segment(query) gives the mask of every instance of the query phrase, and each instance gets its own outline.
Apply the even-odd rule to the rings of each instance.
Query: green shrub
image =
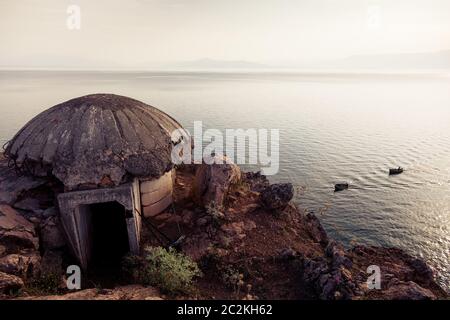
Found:
[[[136,280],[142,283],[158,287],[162,291],[169,294],[176,294],[191,293],[193,286],[193,282],[195,278],[201,276],[201,272],[196,263],[192,259],[185,255],[177,252],[174,248],[167,249],[160,247],[149,247],[145,249],[145,255],[144,259],[134,256],[130,256],[125,258],[122,266],[124,270]]]

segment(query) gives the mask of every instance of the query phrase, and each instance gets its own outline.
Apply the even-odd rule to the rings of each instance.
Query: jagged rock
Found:
[[[416,274],[416,277],[420,279],[419,280],[421,284],[430,285],[434,278],[434,273],[432,269],[423,261],[419,259],[415,258],[413,258],[408,264],[412,267]]]
[[[326,300],[343,299],[347,300],[352,298],[359,293],[358,286],[354,282],[350,271],[344,268],[338,268],[340,269],[335,269],[329,273],[324,274],[319,278],[318,287],[316,284],[316,288],[320,299]]]
[[[39,200],[34,198],[25,198],[15,203],[13,206],[15,209],[27,211],[35,213],[39,215],[43,213],[44,210],[41,209]]]
[[[431,291],[420,286],[416,283],[411,281],[405,282],[401,281],[393,285],[390,285],[390,287],[382,292],[382,299],[393,300],[432,300],[437,298]]]
[[[58,217],[53,216],[46,219],[42,224],[40,228],[40,233],[42,244],[45,250],[49,250],[60,249],[66,245],[66,241],[63,232],[62,226],[60,222]]]
[[[387,289],[386,284],[393,283],[393,280],[405,282],[412,281],[424,288],[432,290],[433,294],[439,297],[447,296],[445,292],[435,281],[433,271],[427,266],[425,262],[419,259],[415,258],[408,254],[403,250],[395,248],[389,248],[370,246],[357,246],[347,252],[353,263],[353,267],[358,270],[359,278],[359,282],[364,283],[367,278],[366,268],[370,265],[379,265],[382,271],[381,278],[382,289]],[[373,295],[370,291],[368,294]]]
[[[241,172],[239,167],[232,163],[228,163],[229,159],[224,156],[216,156],[213,158],[225,163],[221,164],[213,164],[209,165],[204,163],[200,165],[197,169],[193,184],[194,200],[200,205],[204,206],[213,205],[217,207],[224,207],[226,199],[231,187],[241,181]]]
[[[303,279],[313,290],[318,298],[325,300],[346,299],[351,299],[356,296],[361,295],[361,290],[355,279],[354,279],[350,270],[352,263],[345,255],[345,251],[341,244],[332,241],[325,250],[325,256],[314,260],[306,258],[303,259]]]
[[[325,274],[320,277],[319,281],[320,293],[320,299],[325,300],[330,300],[336,296],[336,291],[338,284],[339,280],[335,278],[332,274]]]
[[[26,278],[37,275],[39,270],[40,260],[40,256],[35,253],[23,254],[11,254],[4,257],[0,258],[0,272],[3,272]]]
[[[334,298],[337,284],[334,280],[327,262],[324,258],[313,259],[305,258],[303,261],[303,278],[304,282],[308,285],[316,296],[322,298],[320,299]]]
[[[348,258],[346,257],[346,253],[344,248],[343,245],[334,241],[330,241],[325,250],[327,256],[331,258],[332,260],[332,265],[334,268],[338,268],[342,266],[346,268],[351,268],[352,266],[352,261]]]
[[[260,171],[256,172],[247,172],[243,173],[245,180],[249,185],[251,190],[259,193],[263,191],[268,187],[270,186],[270,183],[266,176],[262,175]]]
[[[327,262],[325,258],[320,258],[314,259],[304,258],[303,263],[303,277],[306,283],[307,283],[313,286],[317,283],[322,274],[329,273],[330,269]]]
[[[46,182],[45,180],[22,175],[18,175],[14,169],[8,166],[8,161],[2,156],[4,155],[0,155],[0,203],[12,205],[24,191],[31,190],[45,184]]]
[[[0,243],[6,247],[9,253],[15,253],[21,248],[25,248],[38,249],[38,239],[35,232],[33,224],[28,221],[24,218],[15,210],[8,205],[0,205]]]
[[[16,276],[4,273],[5,272],[0,272],[0,294],[10,294],[10,293],[18,290],[24,286],[22,279]]]
[[[327,245],[329,241],[327,234],[320,221],[314,214],[310,213],[308,213],[305,217],[305,221],[308,227],[308,231],[315,241],[319,243],[323,246]]]
[[[288,204],[293,197],[294,193],[294,189],[292,183],[284,183],[282,184],[274,184],[267,187],[261,194],[261,201],[265,207],[274,210],[283,210]]]

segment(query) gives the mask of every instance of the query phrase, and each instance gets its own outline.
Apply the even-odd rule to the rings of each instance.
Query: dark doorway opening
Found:
[[[90,268],[93,274],[98,277],[99,283],[103,279],[117,280],[116,276],[120,275],[122,258],[130,251],[126,218],[126,210],[122,205],[116,202],[89,204],[89,210],[91,214],[91,230],[92,247],[90,263]]]

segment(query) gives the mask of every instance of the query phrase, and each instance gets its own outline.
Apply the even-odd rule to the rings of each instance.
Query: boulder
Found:
[[[436,295],[440,297],[445,295],[445,293],[434,280],[434,274],[431,268],[422,260],[414,257],[410,255],[403,250],[396,248],[387,248],[371,246],[365,246],[359,245],[348,251],[347,255],[352,259],[354,268],[358,269],[361,274],[360,282],[366,282],[366,270],[369,265],[377,265],[381,267],[383,271],[381,275],[382,284],[387,284],[393,279],[400,281],[407,282],[412,281],[424,288],[429,289]]]
[[[409,262],[409,266],[413,269],[415,273],[415,278],[420,282],[418,283],[423,284],[427,286],[431,284],[434,280],[434,273],[433,271],[423,260],[415,258],[412,258]]]
[[[333,268],[339,268],[342,266],[346,268],[351,268],[352,266],[352,261],[347,257],[346,256],[346,252],[342,244],[334,241],[330,241],[325,250],[326,254],[331,260]]]
[[[411,281],[405,282],[401,281],[391,286],[390,285],[388,289],[383,291],[382,299],[393,300],[432,300],[437,298],[431,291],[420,286],[416,283]]]
[[[40,202],[38,199],[34,198],[25,198],[15,203],[13,206],[16,209],[31,212],[37,215],[41,215],[44,211],[40,206]]]
[[[249,185],[251,190],[259,193],[263,191],[268,187],[270,186],[270,183],[266,176],[265,176],[259,171],[257,172],[245,172],[244,171],[243,176],[247,184]]]
[[[326,300],[350,299],[361,294],[360,289],[349,270],[344,267],[335,268],[329,265],[326,259],[321,258],[317,260],[305,259],[303,265],[303,278],[305,282],[312,290],[319,299]]]
[[[0,244],[6,247],[6,248],[9,253],[13,253],[18,251],[22,248],[38,249],[39,243],[33,224],[21,216],[18,212],[8,205],[0,205]]]
[[[216,163],[209,165],[205,163],[198,166],[193,184],[194,199],[196,203],[202,206],[214,205],[216,207],[224,207],[226,199],[232,186],[235,185],[241,181],[241,172],[239,167],[235,164],[231,163],[227,157],[223,156],[215,156]],[[217,164],[218,161],[224,164]]]
[[[302,275],[305,282],[311,286],[314,287],[319,283],[319,279],[322,275],[330,272],[330,269],[326,260],[322,257],[314,259],[309,259],[311,258],[304,257],[302,263],[303,261],[303,271]]]
[[[283,183],[281,184],[274,184],[269,186],[261,192],[261,201],[264,206],[272,210],[281,210],[285,209],[288,204],[294,196],[294,189],[292,183]]]
[[[25,278],[37,275],[39,269],[40,261],[40,256],[35,253],[26,253],[24,254],[11,254],[4,257],[0,258],[0,272],[2,272],[14,275]]]
[[[18,290],[24,286],[22,279],[16,276],[4,273],[5,272],[0,272],[0,294],[10,294],[10,293]]]
[[[46,183],[46,180],[41,179],[23,175],[17,175],[16,171],[8,165],[8,161],[2,157],[4,156],[0,154],[0,203],[12,205],[18,198],[23,192],[28,191],[43,185]]]
[[[314,214],[310,213],[308,213],[305,217],[305,221],[308,228],[307,228],[312,238],[323,246],[327,245],[329,241],[328,236],[325,230],[319,220]]]
[[[317,297],[323,300],[332,300],[351,299],[362,294],[362,291],[357,281],[353,276],[350,270],[352,266],[352,261],[345,256],[345,250],[341,244],[331,240],[325,250],[325,256],[315,259],[303,258],[303,278],[306,284],[310,286]]]

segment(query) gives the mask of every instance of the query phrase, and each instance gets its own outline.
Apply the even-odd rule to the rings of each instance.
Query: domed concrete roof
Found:
[[[73,99],[57,105],[39,114],[24,126],[9,143],[4,154],[15,162],[16,167],[36,175],[53,175],[70,189],[81,185],[90,184],[98,185],[106,182],[110,184],[119,185],[133,176],[144,177],[158,177],[172,168],[171,155],[172,145],[171,132],[182,127],[177,121],[158,109],[131,98],[110,94],[94,94]]]

